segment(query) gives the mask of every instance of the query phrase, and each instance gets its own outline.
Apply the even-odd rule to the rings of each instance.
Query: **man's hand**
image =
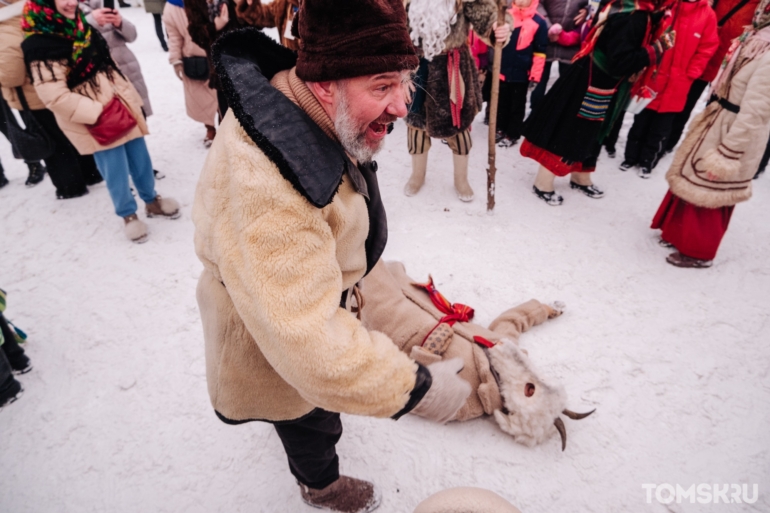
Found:
[[[496,43],[497,42],[505,43],[508,39],[511,33],[511,29],[510,25],[506,23],[501,26],[497,27],[497,21],[493,25],[493,30]]]
[[[587,8],[581,8],[578,13],[573,20],[576,27],[579,26],[584,23],[587,17],[588,12]]]
[[[411,412],[417,415],[442,424],[451,420],[465,403],[472,391],[471,385],[457,374],[465,367],[462,358],[453,358],[432,364],[427,367],[432,377],[432,384],[423,398]]]
[[[174,71],[177,77],[182,81],[184,80],[184,73],[183,66],[182,62],[175,62],[173,65]]]
[[[229,22],[229,14],[228,7],[225,1],[221,6],[219,15],[214,20],[215,27],[217,31],[221,31]]]

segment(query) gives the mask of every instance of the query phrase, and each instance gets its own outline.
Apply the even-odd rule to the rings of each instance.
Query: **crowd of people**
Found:
[[[592,179],[602,148],[615,159],[619,134],[627,111],[635,115],[619,167],[623,172],[636,167],[639,176],[648,179],[663,155],[675,151],[693,110],[708,85],[714,82],[726,57],[737,53],[732,43],[750,29],[762,33],[761,20],[752,22],[760,0],[513,0],[499,28],[497,0],[405,1],[411,38],[420,55],[406,121],[412,173],[403,190],[408,197],[417,194],[425,183],[431,139],[439,139],[453,151],[454,184],[460,201],[472,201],[475,195],[468,180],[469,154],[473,145],[470,126],[486,102],[485,124],[489,122],[494,42],[503,39],[495,140],[501,151],[518,145],[521,154],[540,163],[532,189],[539,199],[554,207],[565,201],[555,188],[556,177],[570,176],[570,188],[591,198],[600,199],[605,193]],[[104,0],[0,0],[4,6],[0,27],[0,85],[3,91],[0,128],[6,134],[15,109],[41,126],[52,148],[43,159],[25,159],[30,172],[25,185],[33,187],[49,175],[61,200],[86,195],[88,187],[105,179],[118,216],[124,219],[126,236],[136,243],[148,240],[148,227],[138,216],[128,177],[146,206],[146,216],[179,217],[177,202],[157,195],[154,182],[164,174],[154,169],[143,138],[148,134],[145,119],[153,113],[149,94],[139,62],[126,44],[137,39],[136,27]],[[277,28],[281,45],[295,52],[301,41],[292,24],[301,0],[275,0],[267,4],[256,0],[147,0],[143,7],[153,15],[158,38],[183,86],[187,115],[204,126],[203,145],[210,146],[228,106],[213,60],[213,44],[221,35],[244,27]],[[676,266],[709,267],[726,227],[734,204],[697,199],[675,186],[651,226],[662,229],[661,244],[678,250],[667,259]],[[93,138],[93,126],[106,123],[117,112],[135,120],[131,129],[106,143]],[[742,184],[750,166],[756,179],[766,167],[770,151],[770,140],[759,157],[741,161],[741,172],[717,181]],[[709,91],[717,105],[740,105],[719,97],[714,86]],[[664,208],[675,199],[683,199],[689,210]],[[559,79],[548,89],[553,63],[558,63]],[[735,185],[713,185],[709,179],[699,187],[734,190]],[[747,193],[728,195],[736,201],[748,199]],[[0,164],[0,187],[7,184]],[[715,204],[722,213],[714,222]],[[75,49],[64,59],[68,46]]]
[[[651,225],[661,231],[660,244],[676,249],[666,260],[679,267],[710,267],[736,204],[750,198],[752,181],[767,164],[770,133],[770,0],[651,0],[515,0],[501,12],[497,0],[239,0],[172,0],[146,3],[172,70],[182,83],[188,116],[205,127],[204,145],[211,151],[202,171],[193,209],[196,252],[205,269],[198,286],[212,404],[220,420],[233,425],[257,419],[274,423],[305,502],[327,510],[358,513],[375,509],[380,501],[372,483],[340,475],[335,445],[343,432],[339,412],[396,418],[411,412],[440,423],[454,417],[471,393],[454,360],[418,365],[381,333],[363,329],[359,320],[363,302],[358,282],[377,265],[387,240],[387,224],[373,159],[397,118],[405,118],[412,169],[404,194],[423,194],[432,139],[442,140],[452,150],[454,187],[461,202],[474,200],[468,177],[473,122],[486,105],[497,104],[495,141],[501,151],[519,145],[520,154],[540,165],[531,191],[547,205],[560,206],[565,200],[555,189],[556,178],[570,176],[570,188],[596,200],[605,194],[592,180],[603,147],[613,159],[624,114],[635,114],[620,170],[635,168],[646,179],[666,152],[676,152],[666,178],[670,187]],[[130,185],[144,203],[145,217],[179,218],[180,204],[157,193],[152,159],[145,142],[152,106],[139,62],[126,44],[136,40],[137,30],[108,0],[0,0],[0,126],[29,168],[29,187],[50,176],[60,200],[78,198],[103,179],[128,239],[140,243],[149,238]],[[16,399],[22,388],[12,375],[32,368],[18,344],[24,336],[0,315],[0,406]],[[710,83],[709,101],[677,146],[696,103]],[[500,82],[494,85],[494,48],[499,48]],[[265,27],[278,28],[280,46],[260,31]],[[547,88],[554,63],[558,63],[558,80]]]

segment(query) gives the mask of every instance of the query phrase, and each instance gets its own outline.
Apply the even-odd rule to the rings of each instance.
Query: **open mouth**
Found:
[[[385,136],[388,132],[388,124],[384,123],[376,122],[377,121],[370,123],[369,127],[368,127],[371,131],[375,138],[381,138]]]

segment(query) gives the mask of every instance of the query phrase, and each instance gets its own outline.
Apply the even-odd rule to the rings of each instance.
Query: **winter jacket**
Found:
[[[700,207],[715,208],[732,205],[750,199],[752,191],[752,179],[763,155],[770,131],[770,27],[766,27],[752,37],[766,41],[767,50],[735,67],[731,77],[727,77],[714,92],[719,101],[712,101],[704,111],[693,120],[686,137],[676,154],[667,176],[671,192],[688,202]],[[743,45],[749,46],[752,40],[747,40]]]
[[[716,16],[719,39],[719,47],[709,62],[705,70],[700,78],[707,82],[712,82],[717,76],[733,40],[741,35],[747,26],[751,25],[752,19],[760,0],[719,0],[714,2],[714,8]]]
[[[167,1],[163,14],[163,20],[168,36],[169,61],[172,65],[182,62],[183,57],[206,57],[206,52],[193,42],[188,30],[188,22],[184,8],[175,5]],[[184,75],[183,82],[187,115],[194,120],[207,125],[214,125],[218,106],[216,92],[208,86],[208,81],[193,80]]]
[[[376,262],[383,249],[387,233],[376,177],[372,168],[355,167],[336,139],[333,122],[292,67],[297,56],[254,28],[223,35],[215,54],[230,106],[201,172],[193,208],[196,253],[204,266],[197,293],[206,347],[207,380],[212,405],[221,418],[229,423],[258,419],[276,421],[300,418],[318,407],[331,411],[382,417],[398,416],[415,405],[430,386],[429,373],[404,354],[384,334],[367,331],[348,309],[353,301],[342,297]],[[260,69],[273,70],[274,76],[264,76]]]
[[[40,110],[45,108],[43,102],[39,99],[27,74],[21,45],[23,38],[23,33],[21,29],[21,14],[18,10],[25,0],[13,0],[11,5],[0,8],[0,87],[2,87],[2,95],[11,107],[19,110],[23,109],[21,103],[17,97],[16,87],[21,87],[26,100],[31,110]]]
[[[554,24],[560,24],[565,32],[570,32],[578,29],[575,25],[574,20],[580,10],[588,7],[588,0],[541,0],[538,12],[546,22],[548,29]],[[580,48],[580,43],[570,46],[562,46],[558,42],[549,44],[546,50],[547,62],[558,61],[570,64],[573,58]]]
[[[237,16],[246,24],[258,27],[274,27],[278,29],[281,44],[286,47],[295,51],[299,49],[299,43],[298,39],[291,35],[291,25],[296,14],[299,8],[299,0],[274,0],[270,3],[264,4],[259,0],[254,0],[250,6],[246,0],[241,0],[236,7]]]
[[[112,81],[104,71],[96,74],[97,88],[92,88],[87,81],[70,91],[66,83],[67,67],[59,63],[51,63],[50,70],[47,65],[37,66],[33,74],[35,91],[47,108],[53,112],[60,128],[81,155],[89,155],[96,152],[117,147],[149,133],[142,111],[142,99],[130,82],[117,73],[113,73]],[[86,126],[96,123],[105,105],[110,102],[116,93],[123,99],[137,122],[136,126],[126,135],[106,146],[100,145],[89,133]]]
[[[519,50],[516,43],[519,39],[521,28],[514,29],[511,35],[510,42],[503,48],[501,66],[501,74],[506,82],[526,83],[530,81],[539,82],[542,76],[546,57],[546,48],[548,44],[548,28],[542,17],[537,14],[533,18],[539,26],[532,42],[526,47]]]
[[[103,0],[81,0],[80,7],[84,13],[89,24],[100,32],[107,42],[112,56],[121,71],[130,81],[142,98],[144,114],[148,117],[152,115],[152,111],[147,88],[139,63],[135,55],[125,44],[135,42],[137,35],[136,27],[128,20],[123,17],[121,27],[117,28],[110,24],[100,27],[93,16],[92,11],[103,7]]]
[[[700,0],[696,2],[680,2],[676,15],[674,26],[676,33],[676,45],[670,50],[665,52],[659,65],[649,84],[650,88],[657,93],[656,98],[648,105],[649,109],[662,113],[681,112],[684,108],[692,82],[700,77],[719,44],[716,28],[716,17],[707,0]]]

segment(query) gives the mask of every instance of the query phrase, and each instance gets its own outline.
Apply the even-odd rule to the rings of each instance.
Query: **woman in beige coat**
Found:
[[[203,142],[206,147],[210,146],[216,134],[216,130],[214,124],[218,106],[216,91],[209,86],[209,80],[196,80],[185,75],[183,65],[183,58],[198,58],[203,60],[206,69],[208,69],[206,53],[203,49],[193,42],[188,30],[188,20],[184,8],[183,0],[171,0],[166,3],[163,13],[163,22],[167,28],[169,51],[169,61],[172,65],[177,76],[183,82],[187,115],[192,119],[205,125],[206,129],[206,135]]]
[[[669,263],[678,267],[701,268],[710,267],[726,230],[735,204],[749,199],[752,193],[751,182],[763,154],[770,130],[770,0],[762,0],[756,12],[751,30],[742,37],[743,41],[731,54],[727,66],[714,85],[712,100],[703,113],[694,120],[684,142],[677,152],[667,177],[670,188],[653,221],[652,228],[662,230],[661,245],[678,250],[667,257]]]
[[[44,160],[47,168],[38,163],[28,162],[29,174],[26,185],[31,186],[41,183],[47,171],[55,188],[56,198],[61,199],[76,198],[88,193],[87,186],[103,181],[91,156],[81,156],[58,127],[54,115],[49,111],[38,97],[26,72],[22,50],[23,33],[20,26],[24,0],[0,0],[0,86],[3,98],[11,108],[21,111],[23,107],[19,97],[18,88],[22,91],[30,110],[29,114],[41,125],[54,143],[54,152]],[[0,171],[0,183],[4,182]]]
[[[158,196],[155,191],[152,164],[144,139],[148,131],[141,109],[142,101],[136,90],[120,71],[111,56],[106,42],[99,32],[91,28],[79,8],[77,0],[28,0],[21,20],[25,38],[22,47],[26,63],[39,98],[54,115],[59,126],[81,155],[93,154],[100,172],[105,179],[117,214],[124,219],[126,235],[134,242],[144,242],[147,237],[147,227],[136,215],[137,206],[129,186],[129,175],[140,197],[145,202],[147,217],[158,216],[173,218],[179,217],[179,206],[176,201]],[[116,96],[135,123],[133,127],[113,135],[110,142],[99,143],[89,130],[96,126],[115,128],[114,117],[103,119],[103,112]]]

